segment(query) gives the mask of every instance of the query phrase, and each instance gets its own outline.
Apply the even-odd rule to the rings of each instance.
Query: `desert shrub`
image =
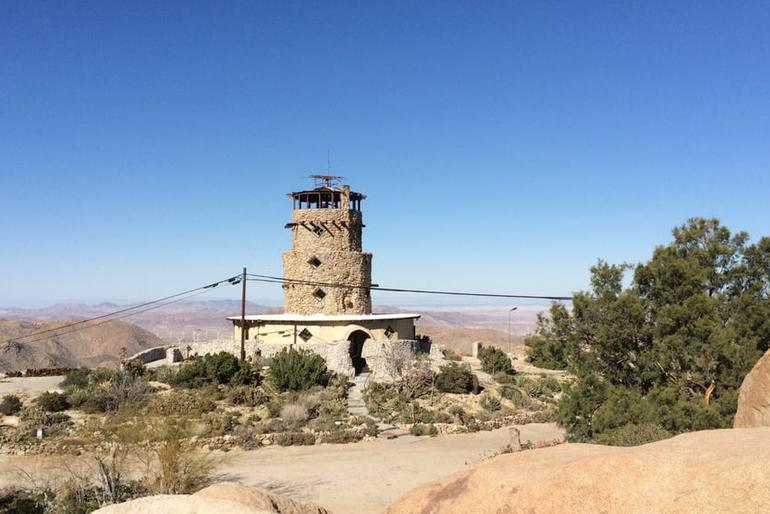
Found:
[[[253,370],[248,362],[242,362],[235,356],[227,352],[220,352],[213,354],[207,354],[200,358],[195,359],[182,365],[176,374],[171,377],[172,385],[189,388],[197,388],[207,384],[216,384],[245,385],[254,382]]]
[[[422,423],[418,423],[411,426],[409,431],[411,435],[420,436],[434,436],[438,435],[438,431],[436,427],[432,423],[428,424]]]
[[[470,392],[472,388],[472,373],[467,367],[455,362],[450,362],[449,364],[440,367],[439,373],[435,376],[435,387],[440,391],[449,393],[466,394]]]
[[[321,435],[319,439],[319,443],[338,444],[345,444],[362,440],[365,435],[363,432],[357,432],[352,430],[336,429]]]
[[[243,385],[241,386],[233,386],[228,393],[228,398],[231,403],[235,405],[240,405],[254,407],[264,404],[269,400],[268,396],[263,390],[258,387]]]
[[[298,401],[308,412],[311,415],[318,410],[323,400],[320,394],[316,393],[303,393],[300,397]]]
[[[66,375],[61,384],[62,388],[66,390],[74,388],[85,388],[90,384],[91,370],[87,369],[76,369],[66,374]]]
[[[199,489],[208,479],[213,468],[211,458],[196,451],[187,438],[189,434],[187,425],[171,418],[159,418],[159,425],[153,426],[150,430],[151,438],[157,443],[152,446],[152,452],[158,465],[151,468],[145,478],[149,491],[156,494],[189,494]]]
[[[285,432],[276,434],[274,438],[275,443],[281,446],[306,445],[315,445],[315,436],[311,433],[296,431]]]
[[[54,491],[34,491],[14,489],[0,491],[0,513],[17,514],[44,514],[55,496]]]
[[[490,394],[485,394],[480,400],[479,405],[484,409],[491,412],[497,411],[501,409],[501,403],[499,398]]]
[[[453,421],[453,416],[452,416],[446,412],[440,411],[436,411],[434,414],[434,423],[452,423]]]
[[[207,414],[202,418],[206,424],[208,436],[213,437],[222,436],[233,432],[238,423],[235,414],[230,412],[219,412],[215,411]]]
[[[60,434],[72,425],[70,418],[66,414],[60,413],[47,413],[39,405],[29,405],[22,408],[19,414],[20,421],[18,433],[18,437],[21,439],[34,437],[37,430],[43,428],[46,435],[50,436]]]
[[[4,415],[9,416],[17,414],[22,408],[23,404],[19,397],[15,395],[5,395],[0,403],[0,412]]]
[[[501,397],[507,399],[516,405],[521,407],[526,406],[524,401],[525,395],[520,389],[515,386],[508,384],[504,384],[499,387],[498,391]]]
[[[500,372],[510,374],[515,373],[512,366],[510,358],[499,348],[492,346],[487,346],[479,348],[478,357],[481,363],[482,370],[487,373],[492,374]]]
[[[47,412],[60,412],[69,408],[69,403],[65,394],[54,392],[43,392],[36,400],[37,404]]]
[[[292,403],[282,406],[280,413],[280,418],[289,425],[298,425],[306,421],[309,417],[308,409],[304,406],[298,403]]]
[[[465,422],[469,417],[465,410],[459,405],[452,405],[447,411],[448,415],[453,416],[453,421],[458,422],[461,424],[465,424]]]
[[[159,366],[159,367],[148,370],[147,377],[148,379],[153,380],[164,383],[170,385],[174,385],[177,369],[173,367],[169,366]]]
[[[156,396],[150,401],[147,409],[149,413],[164,416],[174,416],[199,417],[206,413],[213,411],[216,407],[214,401],[207,395],[184,391],[172,391],[163,395]]]
[[[503,372],[498,372],[493,375],[493,379],[499,384],[517,384],[517,377],[515,374],[511,374]]]
[[[280,352],[270,359],[270,374],[272,383],[281,391],[293,391],[306,390],[319,383],[327,369],[325,360],[319,355],[305,350],[298,351],[292,348],[285,348]]]
[[[123,363],[122,368],[124,372],[134,377],[145,376],[146,374],[146,367],[140,361],[136,360],[131,360]]]
[[[461,361],[462,357],[458,354],[455,352],[451,350],[444,350],[443,354],[446,359],[452,361]]]
[[[615,446],[636,446],[668,438],[672,436],[673,434],[656,424],[652,423],[644,423],[640,424],[626,424],[601,433],[594,437],[594,443]]]

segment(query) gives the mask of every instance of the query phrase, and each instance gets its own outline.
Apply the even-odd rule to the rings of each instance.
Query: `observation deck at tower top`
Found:
[[[342,177],[315,175],[310,178],[316,179],[318,187],[308,190],[293,192],[288,195],[293,201],[293,209],[337,209],[344,208],[346,203],[349,210],[361,211],[361,201],[366,199],[366,195],[356,192],[350,190],[349,186],[343,184],[340,188],[333,185]]]

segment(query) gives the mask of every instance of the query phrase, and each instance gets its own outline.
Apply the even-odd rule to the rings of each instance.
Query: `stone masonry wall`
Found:
[[[284,284],[285,312],[296,314],[371,314],[371,296],[368,288],[371,284],[371,266],[372,254],[361,252],[362,217],[360,212],[346,209],[302,209],[293,211],[293,249],[283,254],[284,277],[288,279],[307,281],[316,283],[349,284],[357,287],[329,287],[291,283]],[[313,295],[319,289],[323,290],[323,298]],[[316,235],[315,228],[321,233]]]

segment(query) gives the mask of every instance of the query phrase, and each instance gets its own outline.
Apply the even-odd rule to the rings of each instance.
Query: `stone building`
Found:
[[[292,221],[285,226],[292,232],[292,248],[283,254],[284,284],[284,314],[246,315],[244,328],[239,316],[229,318],[234,324],[234,341],[240,341],[241,329],[245,330],[247,351],[258,351],[264,356],[269,356],[287,346],[309,349],[325,357],[330,368],[336,371],[356,374],[369,368],[375,375],[385,373],[386,361],[394,359],[394,353],[409,354],[422,351],[431,352],[430,346],[416,340],[415,321],[420,314],[403,313],[389,314],[372,314],[371,285],[372,254],[362,251],[363,220],[361,206],[367,196],[353,191],[346,185],[336,187],[336,177],[314,176],[317,182],[314,189],[289,193],[293,203]]]

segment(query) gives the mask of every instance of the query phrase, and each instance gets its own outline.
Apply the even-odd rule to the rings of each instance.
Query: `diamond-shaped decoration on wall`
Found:
[[[321,288],[317,288],[313,293],[313,296],[319,301],[324,299],[326,295],[325,290],[324,292]]]
[[[395,332],[395,330],[390,326],[388,326],[384,332],[386,337],[390,338]]]
[[[318,257],[314,256],[307,260],[307,263],[311,265],[314,268],[318,268],[322,263]]]
[[[313,334],[306,328],[305,328],[297,335],[305,342],[306,342],[313,337]]]
[[[312,229],[312,231],[315,235],[320,237],[325,231],[325,230],[322,226],[318,225],[314,225]]]

